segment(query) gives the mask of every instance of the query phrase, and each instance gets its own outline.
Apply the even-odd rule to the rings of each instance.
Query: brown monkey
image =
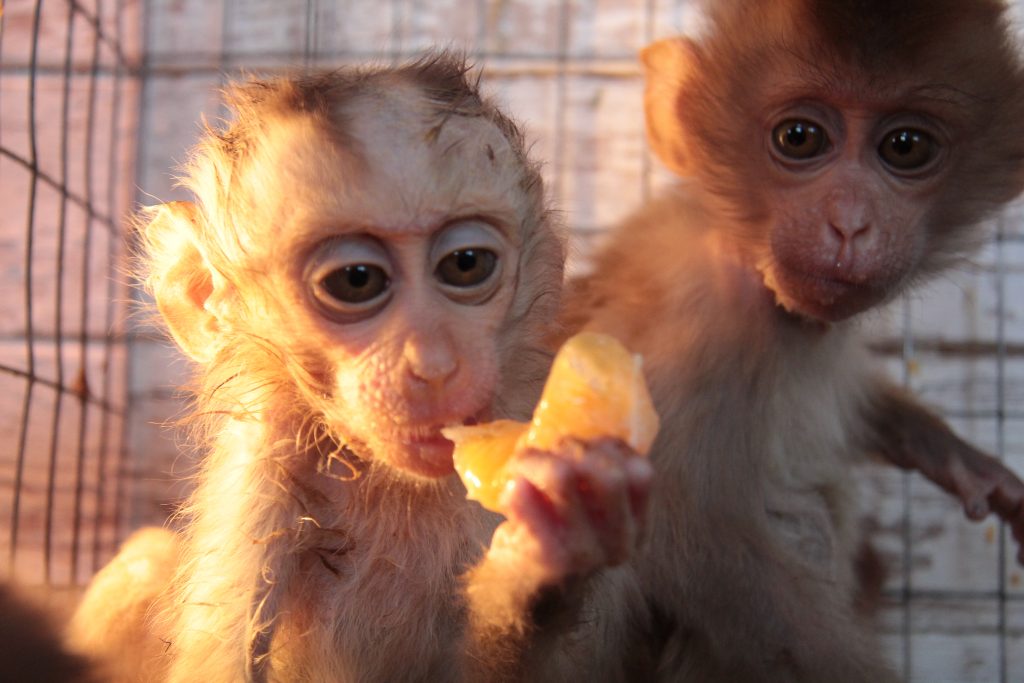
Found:
[[[237,119],[224,133],[209,132],[195,149],[184,180],[199,200],[155,209],[143,231],[146,281],[175,340],[200,366],[198,417],[210,441],[180,541],[170,534],[133,538],[121,555],[179,558],[168,590],[152,577],[124,577],[135,596],[123,602],[87,599],[74,642],[88,643],[88,628],[120,617],[136,624],[142,671],[121,674],[124,681],[434,681],[512,677],[558,654],[533,647],[563,608],[593,570],[627,557],[641,530],[651,468],[617,442],[567,443],[562,453],[531,451],[519,455],[515,485],[504,496],[506,521],[470,502],[452,467],[452,444],[440,436],[440,427],[499,417],[526,418],[536,401],[551,355],[543,344],[559,305],[564,245],[544,205],[542,182],[517,128],[478,92],[463,61],[441,53],[397,69],[351,70],[243,85],[229,94]],[[118,585],[117,568],[101,575],[94,590]]]
[[[1024,185],[1024,73],[1010,39],[1002,4],[993,0],[719,0],[707,4],[707,30],[698,38],[661,41],[646,50],[648,134],[656,154],[687,181],[626,220],[567,298],[568,326],[615,332],[643,356],[663,427],[652,453],[658,484],[652,497],[651,542],[628,566],[605,572],[605,596],[618,592],[629,609],[590,611],[633,655],[628,662],[612,655],[603,667],[625,679],[654,668],[662,681],[894,681],[869,632],[852,611],[851,554],[856,541],[847,463],[866,448],[876,449],[898,465],[919,470],[960,497],[972,518],[995,510],[1024,542],[1024,484],[1000,463],[962,443],[942,422],[870,371],[858,333],[858,316],[956,262],[984,239],[976,225],[1019,193]]]

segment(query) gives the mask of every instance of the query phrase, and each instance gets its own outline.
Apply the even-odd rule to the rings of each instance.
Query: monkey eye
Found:
[[[829,138],[824,129],[818,124],[810,120],[790,119],[779,124],[773,130],[773,141],[776,150],[786,158],[799,161],[811,159],[823,154],[829,148]]]
[[[319,297],[324,296],[345,304],[362,304],[372,301],[383,294],[390,285],[390,280],[386,272],[381,267],[370,264],[355,264],[344,266],[331,271],[324,275],[316,285],[315,290]]]
[[[495,252],[485,248],[474,248],[457,249],[443,257],[436,267],[435,274],[438,280],[444,284],[460,288],[468,288],[475,287],[487,281],[495,271],[499,259]]]
[[[911,171],[920,169],[926,166],[937,156],[938,146],[934,138],[928,133],[918,129],[910,128],[905,128],[892,131],[886,135],[878,149],[878,153],[883,162],[892,168],[901,171]]]
[[[343,323],[354,322],[374,313],[389,300],[392,281],[388,266],[390,262],[386,250],[374,239],[361,235],[350,235],[327,240],[317,247],[311,258],[305,274],[306,286],[321,312]]]
[[[434,265],[433,274],[445,295],[455,301],[468,305],[477,305],[488,301],[501,285],[502,259],[510,256],[510,246],[500,231],[486,221],[476,218],[470,218],[449,223],[437,233],[431,253],[431,261]]]

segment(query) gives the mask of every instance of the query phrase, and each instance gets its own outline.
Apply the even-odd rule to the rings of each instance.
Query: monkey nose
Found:
[[[827,221],[835,236],[842,241],[852,242],[870,231],[872,207],[865,199],[846,189],[842,189],[835,192],[826,199],[826,214]]]
[[[456,351],[451,343],[442,332],[435,335],[411,337],[405,341],[403,353],[410,375],[417,380],[433,385],[441,385],[454,375],[458,368],[458,360]]]
[[[841,242],[852,242],[858,238],[867,234],[871,229],[871,224],[866,221],[852,221],[830,220],[829,225],[832,230]]]

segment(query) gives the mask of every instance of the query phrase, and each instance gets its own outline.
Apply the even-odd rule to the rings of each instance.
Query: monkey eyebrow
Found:
[[[310,217],[304,220],[295,221],[291,226],[293,232],[308,232],[316,238],[326,235],[346,236],[351,235],[375,235],[375,225],[361,221],[352,221],[333,217],[328,214],[315,217]]]
[[[791,48],[784,48],[785,53],[797,64],[797,71],[791,78],[793,82],[780,84],[779,89],[783,91],[792,91],[799,83],[811,91],[807,94],[846,92],[851,87],[845,70],[838,65],[824,64],[814,61],[801,52]],[[902,99],[912,101],[932,102],[957,108],[970,109],[991,102],[991,98],[985,98],[970,91],[947,82],[938,81],[918,84],[900,93],[898,81],[892,91],[888,90],[885,83],[877,83],[882,89],[882,100]],[[859,91],[853,95],[853,99],[864,100],[867,94]],[[892,96],[884,95],[887,90]]]
[[[988,102],[991,98],[985,98],[947,83],[928,83],[910,89],[907,94],[911,98],[934,101],[959,107],[973,107]]]

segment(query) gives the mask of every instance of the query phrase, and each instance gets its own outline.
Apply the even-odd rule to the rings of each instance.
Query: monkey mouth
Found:
[[[426,428],[395,434],[390,440],[394,446],[388,449],[391,455],[387,459],[391,465],[402,471],[420,478],[433,479],[444,477],[454,472],[452,457],[454,445],[440,434],[439,428]]]
[[[453,442],[445,438],[440,431],[443,426],[462,425],[471,426],[480,422],[483,412],[468,417],[402,431],[396,436],[400,451],[392,460],[394,465],[407,472],[425,478],[434,479],[444,477],[454,473],[452,457],[454,450]]]
[[[866,310],[880,301],[882,296],[876,288],[851,279],[818,273],[812,273],[781,266],[766,274],[765,285],[776,294],[777,303],[791,313],[825,322],[839,322]]]

